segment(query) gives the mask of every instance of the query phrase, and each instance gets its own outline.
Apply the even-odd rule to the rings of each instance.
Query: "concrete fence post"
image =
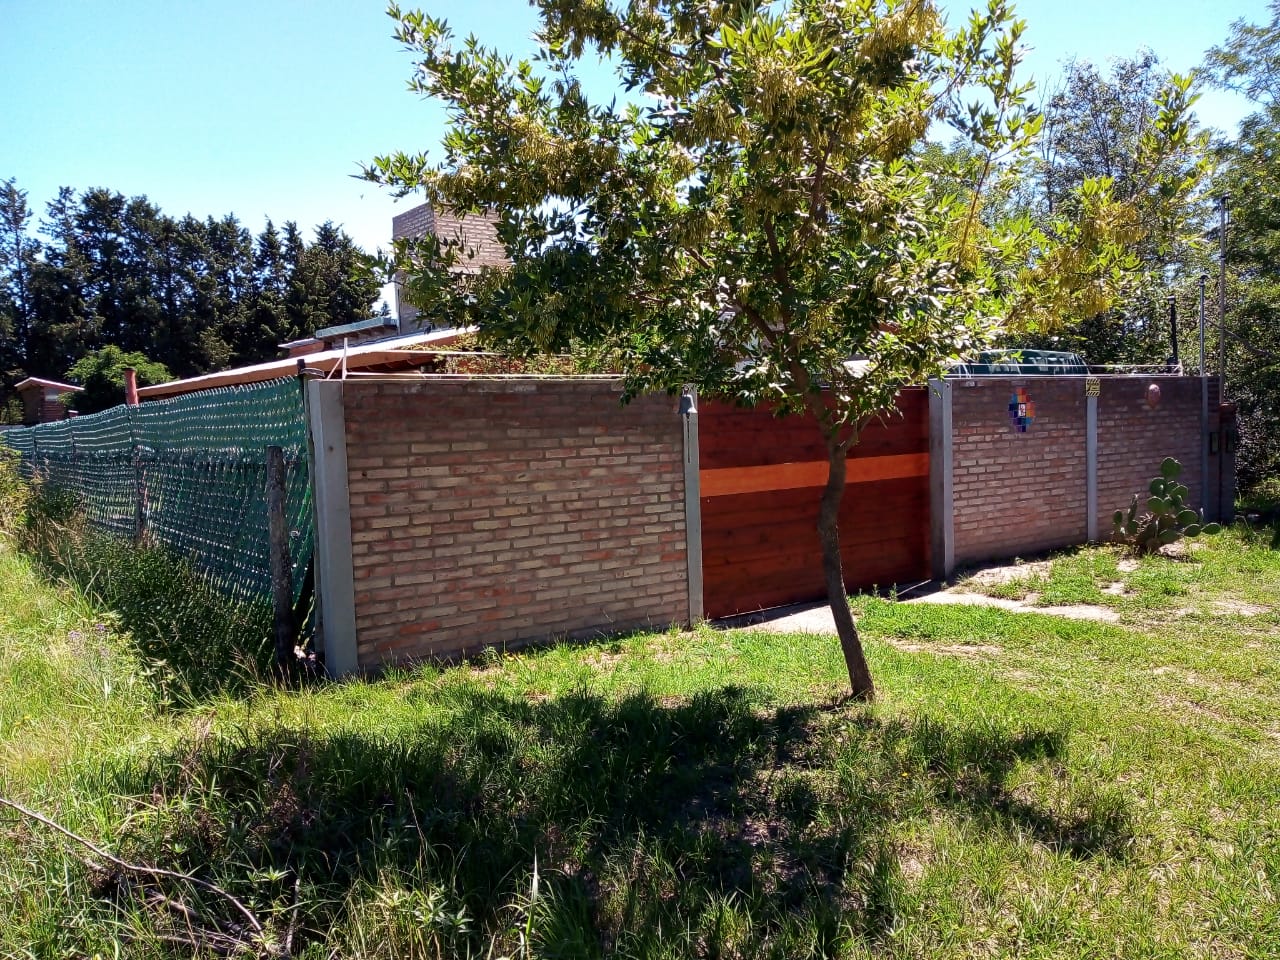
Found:
[[[308,416],[313,460],[311,467],[315,521],[315,555],[316,593],[322,627],[317,633],[317,649],[323,651],[326,671],[336,678],[359,669],[355,621],[350,504],[347,467],[346,430],[342,382],[313,380],[306,383]]]
[[[691,388],[681,399],[681,413],[683,424],[684,484],[689,621],[691,625],[704,619],[702,531],[700,504],[700,466],[698,413],[696,403],[696,393]]]
[[[276,668],[282,676],[287,676],[295,661],[296,626],[294,620],[292,566],[287,513],[287,467],[282,446],[268,444],[266,452],[265,489],[268,525],[269,557],[273,605],[273,630]]]
[[[955,569],[954,542],[954,526],[952,381],[948,379],[929,380],[929,421],[931,548],[933,579],[945,581],[951,577]]]
[[[1097,390],[1098,382],[1093,378],[1087,378],[1086,387],[1086,490],[1087,538],[1089,542],[1097,542],[1100,538],[1098,500],[1098,406],[1099,398]]]

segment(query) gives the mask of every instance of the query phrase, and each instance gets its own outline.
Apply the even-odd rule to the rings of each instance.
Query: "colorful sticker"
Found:
[[[1035,404],[1029,397],[1025,388],[1018,387],[1011,398],[1008,409],[1011,425],[1016,432],[1025,433],[1034,421],[1035,417]]]

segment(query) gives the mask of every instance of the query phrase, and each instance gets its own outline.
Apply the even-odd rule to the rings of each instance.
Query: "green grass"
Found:
[[[10,528],[12,541],[37,562],[42,572],[77,587],[85,603],[110,609],[119,633],[126,635],[153,686],[165,701],[190,707],[219,692],[242,692],[253,687],[271,668],[271,608],[267,600],[231,600],[218,591],[188,565],[161,545],[141,544],[97,530],[83,520],[72,496],[44,486],[28,492],[19,509],[7,504],[3,495],[4,464],[0,463],[0,533]]]
[[[130,640],[78,595],[44,586],[20,557],[0,551],[0,598],[7,646],[0,653],[0,717],[5,717],[4,789],[133,860],[197,874],[244,901],[278,944],[293,930],[297,957],[1257,957],[1280,956],[1280,556],[1232,531],[1181,560],[1149,559],[1125,572],[1106,548],[1063,555],[1043,578],[1061,602],[1108,602],[1122,614],[1117,625],[998,610],[856,599],[880,698],[871,708],[841,702],[843,663],[833,638],[749,631],[648,634],[289,692],[259,687],[175,711],[153,695]],[[190,956],[194,950],[158,938],[232,930],[235,914],[217,895],[83,863],[80,852],[39,826],[11,821],[0,827],[0,956]],[[185,920],[155,898],[160,892],[196,911]],[[79,644],[104,622],[97,654]],[[21,750],[7,751],[12,722],[20,722]],[[1101,593],[1118,579],[1126,595]]]
[[[1249,530],[1241,525],[1218,537],[1206,537],[1181,542],[1178,553],[1135,557],[1112,545],[1062,551],[1050,558],[1047,574],[1036,564],[1027,574],[991,584],[962,576],[960,583],[965,589],[1007,599],[1019,600],[1041,607],[1087,604],[1114,608],[1131,627],[1141,625],[1154,617],[1156,622],[1167,623],[1170,613],[1178,618],[1233,612],[1232,608],[1247,608],[1275,603],[1274,557],[1269,530]]]

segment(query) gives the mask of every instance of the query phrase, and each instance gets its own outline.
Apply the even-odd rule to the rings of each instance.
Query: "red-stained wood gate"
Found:
[[[825,597],[817,523],[820,496],[827,477],[826,453],[817,425],[809,417],[775,417],[768,410],[740,409],[711,400],[698,404],[704,615],[713,618]],[[903,390],[897,403],[901,415],[868,424],[849,456],[847,487],[839,519],[845,580],[849,588],[911,584],[930,578],[929,413],[926,389]]]

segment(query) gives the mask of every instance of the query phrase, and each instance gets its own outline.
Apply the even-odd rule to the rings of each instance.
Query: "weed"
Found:
[[[149,675],[158,685],[165,699],[182,704],[197,702],[220,690],[248,689],[258,677],[266,675],[270,662],[271,611],[268,601],[236,601],[218,592],[185,562],[159,545],[138,545],[117,536],[93,529],[81,518],[75,498],[53,487],[37,485],[28,499],[19,541],[47,572],[76,586],[95,602],[111,610],[149,667]]]
[[[12,533],[23,522],[30,493],[30,486],[23,478],[20,471],[20,456],[0,439],[0,533]]]

